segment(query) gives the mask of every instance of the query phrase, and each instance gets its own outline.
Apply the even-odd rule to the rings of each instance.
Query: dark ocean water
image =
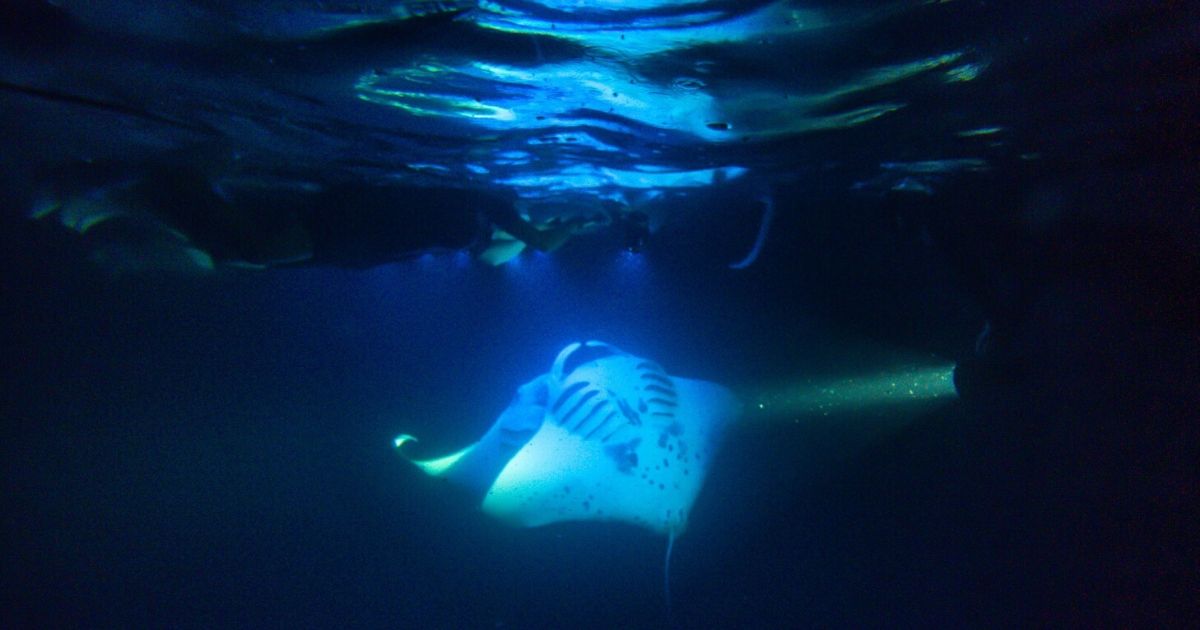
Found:
[[[175,2],[12,2],[0,14],[0,148],[3,484],[0,624],[6,627],[356,627],[543,628],[1184,625],[1197,614],[1197,410],[1200,403],[1198,135],[1198,11],[1186,3],[594,3],[582,11],[573,3]],[[515,530],[488,519],[468,494],[423,475],[395,454],[391,441],[401,431],[419,435],[427,452],[449,452],[477,439],[514,395],[569,342],[597,338],[658,361],[671,373],[727,384],[749,405],[730,433],[671,559],[672,618],[663,603],[663,537],[618,523],[571,523]],[[257,201],[343,185],[456,186],[509,195],[534,220],[580,216],[615,207],[648,213],[654,228],[637,254],[618,225],[591,230],[551,253],[527,252],[505,266],[487,267],[464,252],[439,252],[363,269],[331,265],[238,269],[212,252],[217,269],[184,272],[157,250],[103,240],[45,201],[104,198],[105,190],[169,173],[194,173],[250,216]],[[818,416],[754,404],[779,389],[834,378],[956,363],[957,398]],[[746,269],[734,269],[760,233],[765,198],[776,208],[760,253]],[[186,189],[167,189],[187,214],[199,207]]]

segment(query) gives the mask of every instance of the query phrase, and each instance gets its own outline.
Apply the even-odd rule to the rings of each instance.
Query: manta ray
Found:
[[[668,536],[666,573],[674,540],[686,527],[687,519],[727,427],[738,418],[741,406],[729,390],[714,383],[670,376],[658,363],[632,355],[608,343],[589,341],[570,344],[558,353],[549,371],[520,386],[514,398],[480,440],[458,451],[436,459],[407,459],[432,476],[443,477],[478,493],[484,513],[515,526],[534,527],[565,521],[608,521],[628,523]],[[405,456],[405,446],[417,439],[404,433],[393,444]]]

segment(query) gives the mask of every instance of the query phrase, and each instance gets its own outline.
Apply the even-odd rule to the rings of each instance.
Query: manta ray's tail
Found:
[[[672,628],[676,627],[672,607],[672,600],[670,588],[670,565],[673,548],[676,537],[676,532],[672,529],[668,534],[668,542],[666,550],[664,568],[664,593],[666,610],[668,622],[668,627]]]

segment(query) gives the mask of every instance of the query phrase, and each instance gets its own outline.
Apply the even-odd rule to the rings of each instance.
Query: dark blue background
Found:
[[[868,60],[912,57],[928,40],[986,48],[996,63],[953,104],[920,89],[904,113],[869,127],[746,149],[747,159],[808,165],[774,189],[778,212],[762,257],[748,271],[733,272],[758,230],[758,207],[736,186],[707,191],[632,258],[609,233],[584,237],[555,253],[493,270],[450,255],[367,270],[285,269],[194,277],[113,277],[88,263],[81,242],[54,226],[26,221],[25,160],[65,152],[64,144],[34,142],[1,161],[0,330],[5,358],[2,377],[0,623],[7,627],[291,627],[666,627],[662,582],[664,540],[631,527],[575,523],[518,531],[495,524],[452,488],[422,475],[391,452],[396,433],[416,433],[430,453],[457,448],[481,435],[520,384],[546,369],[563,344],[598,338],[661,362],[672,373],[725,383],[747,398],[794,379],[880,370],[904,358],[957,363],[961,399],[945,406],[794,423],[791,417],[754,416],[732,432],[676,548],[671,570],[675,620],[680,627],[1123,625],[1184,625],[1197,615],[1197,415],[1200,403],[1198,204],[1194,9],[1175,2],[1163,10],[1134,3],[1009,3],[1006,8],[963,2],[934,25],[903,15],[871,26],[876,38],[859,46]],[[937,146],[949,128],[994,115],[1008,123],[1007,143],[1038,150],[1038,159],[1000,154],[991,173],[940,177],[933,197],[851,190],[863,164],[959,155],[957,146]],[[37,139],[40,124],[73,139],[80,121],[37,99],[13,101],[38,122],[5,125]],[[26,37],[20,54],[53,56],[59,40]],[[985,319],[994,325],[987,352],[977,355],[974,343]],[[984,19],[960,31],[957,12]]]

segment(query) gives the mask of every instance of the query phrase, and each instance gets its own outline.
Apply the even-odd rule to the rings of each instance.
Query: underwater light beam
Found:
[[[957,398],[953,376],[954,364],[944,365],[904,367],[870,376],[795,382],[774,388],[746,398],[748,404],[747,415],[765,418],[789,417],[798,422],[801,417],[826,416],[837,414],[851,414],[880,408],[932,403]]]

